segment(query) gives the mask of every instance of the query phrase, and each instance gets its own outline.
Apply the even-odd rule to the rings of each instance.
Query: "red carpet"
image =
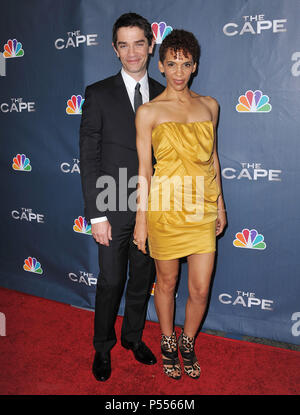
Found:
[[[300,391],[300,356],[299,352],[218,337],[206,334],[199,334],[195,348],[202,368],[202,374],[199,380],[189,379],[186,375],[179,381],[169,380],[162,372],[161,363],[149,367],[142,365],[135,361],[131,352],[123,349],[118,342],[112,351],[112,364],[113,370],[111,378],[106,383],[100,383],[95,380],[91,372],[94,351],[92,345],[92,337],[94,313],[72,307],[68,305],[36,297],[6,289],[0,287],[0,311],[6,315],[6,336],[0,337],[1,350],[0,361],[0,395],[7,395],[298,395]],[[159,358],[159,327],[157,323],[146,322],[144,340]],[[118,317],[116,329],[119,340],[121,317]]]

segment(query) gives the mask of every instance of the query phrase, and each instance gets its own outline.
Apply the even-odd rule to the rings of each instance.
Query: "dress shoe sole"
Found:
[[[122,347],[128,350],[132,349],[126,344],[121,343]]]
[[[111,368],[110,357],[108,360],[99,358],[96,353],[94,361],[92,367],[92,372],[94,376],[97,381],[103,382],[107,381],[110,377],[111,375]]]
[[[93,374],[96,380],[100,382],[104,382],[108,380],[110,377],[110,373],[108,377],[100,377],[96,375],[94,371],[92,371]]]
[[[153,365],[157,363],[157,361],[153,361],[149,362],[142,361],[138,359],[135,357],[135,359],[139,362],[143,364],[151,366],[149,365]]]
[[[128,346],[121,343],[122,347],[126,349],[127,350],[131,350],[133,352],[135,359],[139,362],[143,364],[149,365],[153,365],[157,363],[157,362],[156,358],[154,361],[147,362],[143,361],[136,357],[132,348]]]

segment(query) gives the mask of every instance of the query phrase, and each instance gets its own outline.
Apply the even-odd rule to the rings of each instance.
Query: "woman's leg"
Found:
[[[196,379],[200,377],[201,369],[194,351],[194,347],[195,335],[199,327],[206,309],[212,272],[214,263],[214,251],[213,253],[209,253],[190,255],[188,258],[188,281],[189,295],[186,306],[186,312],[184,328],[178,340],[179,349],[183,358],[184,367],[184,371],[189,377]]]
[[[194,337],[201,323],[206,310],[209,293],[212,272],[214,266],[215,252],[210,253],[196,254],[188,256],[188,284],[189,294],[186,306],[186,311],[184,327],[184,333],[189,337]]]
[[[178,258],[173,260],[155,260],[156,272],[156,282],[154,298],[155,306],[160,325],[161,331],[165,336],[171,336],[173,332],[174,306],[174,299],[175,291],[178,275],[179,266],[179,262]]]
[[[171,378],[176,379],[180,379],[181,375],[181,369],[178,354],[177,340],[173,325],[174,313],[174,298],[179,266],[179,260],[159,261],[161,260],[155,260],[157,276],[155,290],[155,305],[157,314],[159,321],[162,334],[161,339],[161,347],[163,367],[164,373]]]

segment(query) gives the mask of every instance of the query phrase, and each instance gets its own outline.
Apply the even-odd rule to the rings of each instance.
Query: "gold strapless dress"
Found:
[[[214,140],[213,125],[211,121],[203,121],[187,123],[173,122],[162,122],[152,130],[152,145],[156,159],[155,172],[152,178],[148,201],[147,221],[148,227],[148,244],[151,257],[162,260],[167,260],[184,257],[188,255],[215,251],[216,240],[215,231],[215,222],[217,215],[217,201],[220,191],[216,181],[216,173],[213,163],[213,146]]]

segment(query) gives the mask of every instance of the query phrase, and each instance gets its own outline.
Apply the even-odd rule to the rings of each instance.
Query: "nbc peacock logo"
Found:
[[[154,38],[156,42],[156,44],[161,44],[164,39],[173,29],[170,25],[169,27],[165,22],[156,23],[158,22],[153,22],[151,25],[152,30]]]
[[[78,217],[78,218],[74,220],[73,230],[78,233],[82,233],[84,234],[91,235],[91,225],[88,225],[88,224],[85,218],[81,216]]]
[[[17,154],[13,159],[13,161],[12,168],[17,171],[24,171],[28,172],[32,170],[32,168],[30,164],[30,159],[25,156],[27,155],[23,154]]]
[[[236,233],[235,238],[237,238],[233,241],[233,245],[238,248],[243,248],[252,249],[263,250],[266,248],[266,244],[264,241],[264,237],[263,235],[258,233],[257,229],[252,229],[250,230],[246,228],[240,232]]]
[[[72,97],[67,101],[67,105],[66,112],[68,115],[78,115],[82,114],[82,107],[84,100],[81,95],[72,95]]]
[[[239,97],[239,104],[236,105],[236,111],[238,112],[247,113],[251,112],[252,113],[264,113],[269,112],[273,109],[269,101],[269,96],[265,95],[259,90],[253,91],[249,90],[244,94]]]
[[[13,58],[20,57],[24,56],[24,51],[22,48],[22,43],[19,42],[15,39],[9,39],[5,45],[4,46],[3,58]]]
[[[35,258],[33,257],[28,257],[24,262],[23,269],[26,271],[38,274],[42,274],[43,272],[40,262]]]

